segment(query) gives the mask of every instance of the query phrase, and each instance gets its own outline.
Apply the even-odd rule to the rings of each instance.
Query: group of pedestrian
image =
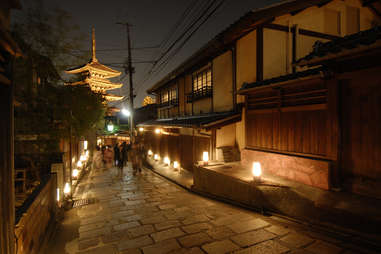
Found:
[[[129,159],[131,163],[134,175],[141,171],[142,165],[142,157],[144,154],[144,148],[143,143],[138,140],[139,139],[134,138],[130,145],[125,142],[121,143],[116,143],[113,149],[109,146],[96,146],[96,150],[93,156],[93,167],[98,168],[103,168],[107,169],[112,167],[113,165],[118,168],[118,176],[123,178],[123,169],[127,164]]]
[[[122,178],[123,174],[123,169],[126,164],[127,164],[128,158],[128,150],[130,149],[129,144],[128,146],[126,142],[121,143],[123,144],[116,143],[114,147],[114,165],[119,169],[118,173]]]

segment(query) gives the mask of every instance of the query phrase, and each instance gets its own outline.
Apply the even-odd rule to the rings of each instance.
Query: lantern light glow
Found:
[[[159,156],[156,154],[155,153],[154,158],[155,161],[159,160]]]
[[[164,160],[164,164],[169,165],[170,165],[170,159],[167,157],[165,157]]]
[[[107,130],[110,132],[112,132],[114,129],[114,125],[112,124],[108,124],[107,126]]]
[[[178,169],[179,167],[179,165],[177,161],[174,161],[173,164],[174,169]]]
[[[78,177],[79,173],[78,169],[73,169],[72,174],[72,175],[74,178]]]
[[[83,165],[81,160],[80,159],[77,163],[77,167],[82,167]]]
[[[160,134],[161,132],[162,131],[158,128],[156,128],[155,131],[156,134]]]
[[[57,188],[57,200],[59,203],[60,199],[60,190],[61,189]]]
[[[152,156],[153,154],[154,153],[150,150],[148,150],[148,156]]]
[[[64,189],[64,193],[66,194],[69,194],[71,189],[69,183],[65,183]]]
[[[88,148],[88,142],[86,139],[84,142],[84,150],[87,150]]]
[[[144,130],[144,128],[140,127],[139,130],[141,132],[145,131]]]
[[[209,159],[209,157],[208,152],[204,151],[203,154],[203,158],[202,158],[205,166],[206,164],[207,166]]]
[[[261,168],[261,164],[258,162],[253,162],[252,171],[254,181],[255,180],[260,179],[262,172]]]

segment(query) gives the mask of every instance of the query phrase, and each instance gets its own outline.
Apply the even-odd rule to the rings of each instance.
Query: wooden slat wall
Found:
[[[162,134],[158,135],[151,131],[146,131],[144,140],[146,149],[148,150],[150,149],[155,154],[159,154],[162,158],[167,155],[171,161],[177,160],[183,168],[189,170],[193,170],[193,164],[198,161],[201,160],[203,151],[207,151],[210,152],[210,138],[206,137],[195,136],[185,135],[166,135]]]
[[[362,75],[355,78],[342,84],[342,103],[341,107],[342,113],[342,142],[343,147],[342,158],[342,169],[345,175],[369,177],[375,179],[381,180],[381,78],[378,71]]]
[[[248,96],[247,138],[247,146],[249,147],[302,154],[315,155],[327,157],[327,106],[327,90],[325,82],[320,80],[314,80],[296,84],[292,84],[274,89],[265,89],[262,91],[258,91]]]

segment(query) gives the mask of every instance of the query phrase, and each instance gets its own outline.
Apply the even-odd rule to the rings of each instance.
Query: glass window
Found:
[[[161,103],[169,102],[168,101],[168,91],[164,91],[163,93],[162,91],[161,98]]]
[[[176,100],[177,98],[177,88],[175,87],[173,88],[171,88],[170,93],[170,100]]]
[[[194,74],[192,75],[193,81],[193,90],[196,91],[208,86],[209,87],[213,86],[212,85],[212,78],[211,69],[209,68],[207,69],[202,71]]]

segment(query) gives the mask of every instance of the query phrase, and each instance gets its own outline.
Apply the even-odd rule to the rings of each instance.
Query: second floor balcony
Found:
[[[157,106],[160,108],[168,107],[177,106],[179,101],[178,102],[178,98],[174,98],[176,99],[172,99],[168,101],[162,102]]]
[[[188,103],[204,98],[208,98],[213,96],[213,90],[212,86],[205,86],[201,88],[193,91],[193,92],[186,95],[187,101]]]

